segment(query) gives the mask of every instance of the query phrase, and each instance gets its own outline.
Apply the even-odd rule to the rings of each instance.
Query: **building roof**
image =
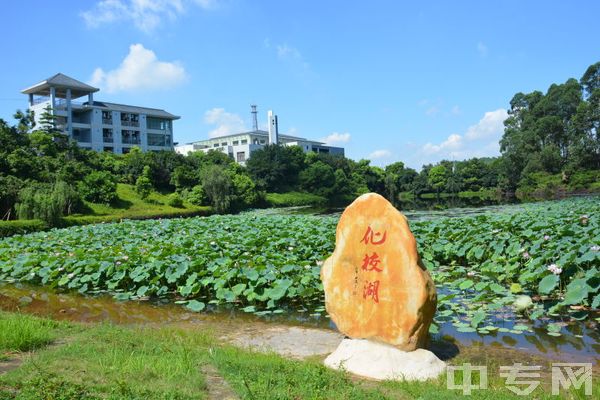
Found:
[[[132,113],[144,114],[155,117],[159,117],[173,120],[180,119],[180,117],[172,114],[164,110],[160,109],[151,108],[135,106],[99,101],[94,101],[93,106],[121,112]],[[87,101],[84,105],[88,105]]]
[[[71,97],[76,98],[99,91],[99,89],[86,84],[75,79],[67,76],[61,73],[57,73],[57,74],[37,84],[23,90],[22,93],[27,94],[34,94],[44,96],[49,96],[51,87],[55,87],[55,95],[59,98],[66,98],[66,93],[67,89],[71,89]]]
[[[220,136],[198,141],[187,143],[188,144],[195,144],[212,140],[215,140],[227,138],[243,135],[248,135],[263,136],[268,137],[268,132],[263,130],[256,130],[254,131],[250,131]],[[287,140],[292,141],[304,141],[313,143],[324,144],[324,143],[304,138],[298,137],[282,134],[278,134],[278,138]]]

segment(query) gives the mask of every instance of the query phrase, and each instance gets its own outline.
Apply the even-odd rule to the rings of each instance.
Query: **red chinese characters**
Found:
[[[368,244],[370,243],[374,245],[379,245],[384,243],[386,239],[387,232],[385,230],[382,236],[381,232],[377,232],[373,231],[371,227],[369,225],[368,228],[365,234],[361,240],[360,243],[365,242],[363,243]],[[377,238],[381,236],[381,238],[377,239]]]
[[[380,272],[383,270],[377,267],[381,262],[377,253],[373,252],[371,256],[370,257],[367,253],[365,255],[361,269],[367,271],[373,271]]]
[[[367,272],[382,272],[383,269],[380,266],[381,260],[377,252],[372,252],[370,256],[367,252],[363,259],[361,269]],[[375,232],[369,225],[360,243],[376,245],[384,244],[387,237],[387,231],[382,232]],[[366,279],[363,288],[363,299],[369,299],[377,303],[379,302],[379,291],[380,281],[376,280],[370,281]]]
[[[376,303],[380,302],[379,301],[379,294],[378,292],[380,281],[378,280],[370,282],[371,281],[366,281],[363,288],[363,298],[365,299],[370,298]]]

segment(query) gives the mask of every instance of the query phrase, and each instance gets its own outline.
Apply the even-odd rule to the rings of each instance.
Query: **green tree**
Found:
[[[236,209],[245,209],[257,205],[261,199],[261,195],[255,184],[250,177],[244,174],[234,174],[232,181],[233,192],[232,201]]]
[[[306,169],[301,172],[299,178],[302,189],[308,192],[327,197],[331,196],[335,183],[335,172],[332,167],[321,161],[316,161],[308,166]]]
[[[78,191],[85,200],[95,203],[101,203],[108,204],[112,203],[117,199],[117,195],[116,191],[117,185],[115,177],[107,171],[93,171],[82,180],[78,185]]]
[[[217,213],[224,213],[228,211],[231,205],[233,184],[232,179],[226,168],[221,165],[211,165],[202,170],[201,175],[202,187],[212,206]]]
[[[246,163],[247,170],[254,181],[261,187],[270,192],[280,192],[296,188],[300,172],[304,169],[304,160],[305,156],[300,146],[267,145],[262,149],[254,151]]]
[[[153,187],[150,172],[150,168],[147,164],[143,169],[142,174],[136,179],[135,189],[142,199],[146,199],[153,191]]]
[[[431,187],[435,190],[437,195],[439,196],[440,190],[446,186],[448,178],[449,172],[444,165],[436,165],[429,170],[428,175],[428,182]]]

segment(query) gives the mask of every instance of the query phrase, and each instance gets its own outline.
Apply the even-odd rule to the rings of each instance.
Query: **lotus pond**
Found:
[[[334,250],[337,216],[248,214],[165,220],[130,221],[69,228],[16,236],[0,240],[0,281],[42,285],[61,291],[77,291],[83,294],[110,294],[119,300],[160,299],[178,303],[194,312],[226,307],[261,316],[274,316],[293,312],[316,319],[325,314],[319,273],[321,262]],[[440,326],[452,326],[457,333],[483,336],[504,333],[519,335],[545,330],[546,335],[557,337],[567,332],[574,323],[595,331],[600,320],[597,310],[600,304],[600,202],[598,198],[580,198],[490,209],[478,215],[468,214],[453,218],[439,215],[435,219],[421,218],[424,214],[407,213],[423,260],[438,286],[438,312],[431,333],[438,334]]]

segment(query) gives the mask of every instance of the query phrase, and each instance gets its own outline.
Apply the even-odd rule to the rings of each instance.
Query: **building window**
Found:
[[[113,130],[109,128],[103,128],[102,133],[103,131],[103,142],[108,143],[112,143],[113,141]]]
[[[140,138],[140,134],[138,131],[128,130],[123,130],[121,131],[122,139],[122,143],[125,144],[131,144],[138,145],[141,143]]]
[[[237,152],[237,162],[245,162],[245,152]]]
[[[253,144],[259,144],[259,140],[258,139],[254,139],[253,142]]]
[[[158,134],[154,134],[148,133],[148,145],[151,146],[159,146],[163,147],[170,146],[170,136],[166,135]]]
[[[231,143],[234,145],[239,145],[239,141],[237,140],[236,140]]]
[[[102,123],[108,125],[112,125],[112,112],[110,111],[102,111]]]
[[[248,143],[249,142],[245,139],[243,140],[241,140],[241,144],[244,145]]]
[[[215,148],[219,147],[219,145],[220,144],[216,143],[214,144],[213,145],[214,149]]]
[[[227,142],[223,142],[222,141],[221,146],[227,146]]]
[[[111,154],[114,150],[113,147],[107,146],[106,145],[103,149],[103,151],[107,152],[111,152]]]
[[[157,118],[153,117],[147,117],[146,121],[147,129],[164,130],[170,129],[170,121],[166,119]]]
[[[264,144],[267,142],[264,140],[260,140],[260,144]]]
[[[138,114],[128,113],[121,113],[121,125],[124,126],[135,127],[139,127],[139,116]]]

